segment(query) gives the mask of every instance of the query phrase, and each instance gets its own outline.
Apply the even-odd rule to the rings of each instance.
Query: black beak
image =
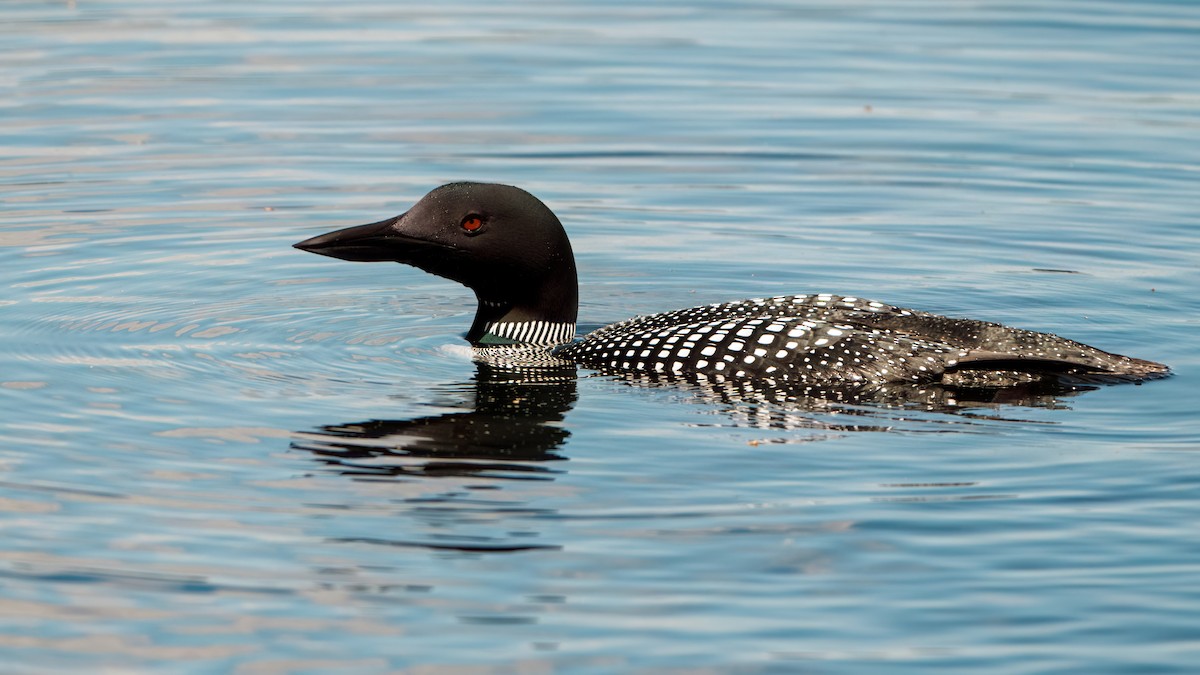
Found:
[[[395,217],[380,222],[347,228],[316,236],[292,245],[298,249],[345,260],[362,262],[405,261],[403,249],[409,240],[398,233],[391,227],[401,217]]]

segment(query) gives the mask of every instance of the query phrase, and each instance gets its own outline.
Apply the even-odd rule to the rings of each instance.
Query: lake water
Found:
[[[5,672],[330,672],[1193,673],[1200,658],[1200,407],[1195,374],[1200,366],[1200,5],[1190,2],[505,3],[10,1],[0,8],[0,532],[0,658]],[[455,178],[515,183],[542,197],[566,223],[580,264],[582,322],[595,325],[646,312],[759,296],[827,290],[1046,331],[1173,366],[1174,378],[1019,405],[976,406],[947,411],[877,406],[777,411],[584,374],[555,383],[504,380],[476,370],[460,340],[475,311],[470,291],[404,266],[338,262],[289,248],[311,235],[400,213],[429,189]]]

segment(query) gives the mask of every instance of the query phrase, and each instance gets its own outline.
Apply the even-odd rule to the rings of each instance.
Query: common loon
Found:
[[[606,326],[575,340],[578,299],[577,275],[571,245],[559,220],[547,206],[525,190],[506,185],[458,182],[435,188],[404,214],[375,223],[329,232],[293,245],[299,249],[351,261],[392,261],[407,264],[465,285],[475,291],[479,306],[466,338],[480,355],[491,351],[522,352],[605,372],[717,382],[768,380],[773,386],[814,387],[908,384],[982,388],[1001,388],[1041,382],[1135,382],[1167,376],[1170,369],[1159,363],[1108,353],[1055,335],[1012,328],[989,322],[946,317],[855,297],[826,294],[788,295],[709,305],[638,317]]]

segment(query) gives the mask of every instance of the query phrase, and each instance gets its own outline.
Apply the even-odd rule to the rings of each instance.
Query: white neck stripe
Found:
[[[575,324],[567,323],[540,321],[526,321],[522,322],[496,322],[487,324],[484,331],[495,336],[509,339],[519,343],[538,344],[561,344],[571,341],[575,334]]]

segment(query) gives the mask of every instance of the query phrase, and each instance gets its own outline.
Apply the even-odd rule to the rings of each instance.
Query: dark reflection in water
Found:
[[[573,365],[517,367],[479,361],[473,380],[445,388],[457,400],[438,403],[458,410],[408,419],[377,419],[321,426],[314,431],[298,432],[291,448],[308,452],[330,470],[358,481],[420,480],[434,478],[480,478],[492,480],[553,480],[564,472],[560,449],[572,434],[562,423],[577,401],[578,372]],[[712,410],[722,425],[793,431],[765,442],[815,441],[848,432],[966,432],[986,421],[1030,423],[1010,416],[1014,408],[1062,406],[1060,397],[1086,390],[1086,386],[989,390],[905,385],[874,386],[869,388],[792,388],[760,380],[723,380],[598,373],[599,377],[630,386],[669,389]],[[407,501],[410,514],[439,524],[421,536],[393,538],[369,536],[333,537],[330,542],[486,554],[560,549],[561,545],[529,542],[530,533],[469,532],[472,520],[480,512],[522,517],[557,517],[554,511],[466,497],[459,492]],[[468,531],[435,532],[449,524],[464,525]]]
[[[474,380],[451,389],[468,393],[455,404],[461,411],[408,419],[374,419],[321,426],[314,431],[299,432],[291,447],[308,452],[329,468],[358,480],[471,476],[512,480],[551,480],[563,470],[549,464],[567,460],[559,451],[571,433],[561,424],[577,400],[577,374],[575,366],[517,367],[479,362]],[[790,387],[785,383],[743,379],[714,380],[649,373],[613,373],[615,380],[639,387],[667,387],[683,392],[694,402],[717,407],[732,426],[785,430],[807,429],[831,432],[890,432],[903,423],[905,431],[950,432],[984,420],[1031,423],[1001,409],[1063,407],[1062,398],[1094,388],[1084,385],[1045,385],[996,389],[897,384],[865,387]]]
[[[557,471],[544,463],[566,460],[557,450],[571,434],[560,424],[577,399],[575,366],[528,369],[478,363],[475,379],[464,388],[473,394],[460,403],[462,411],[402,420],[371,420],[321,426],[314,432],[301,432],[291,447],[310,452],[320,461],[346,475],[361,479],[384,477],[405,477],[480,476],[511,479],[549,480]]]

